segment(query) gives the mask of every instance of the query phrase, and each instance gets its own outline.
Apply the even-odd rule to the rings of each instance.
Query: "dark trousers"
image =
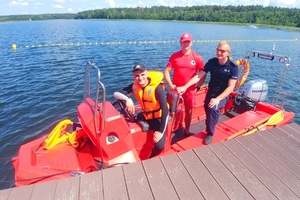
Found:
[[[215,127],[218,122],[220,114],[220,108],[226,107],[225,106],[227,102],[228,98],[228,97],[220,101],[218,106],[216,107],[215,105],[213,108],[209,108],[209,106],[208,105],[212,97],[213,99],[215,95],[207,93],[205,100],[204,109],[205,109],[206,117],[206,128],[207,134],[212,135],[213,135],[215,131]]]

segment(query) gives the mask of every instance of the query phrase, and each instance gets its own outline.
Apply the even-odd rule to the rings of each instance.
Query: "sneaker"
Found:
[[[213,136],[211,135],[206,135],[205,140],[204,138],[204,143],[207,145],[211,143],[213,138]]]

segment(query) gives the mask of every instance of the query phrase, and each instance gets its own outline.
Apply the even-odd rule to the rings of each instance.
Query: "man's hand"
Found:
[[[153,134],[153,139],[156,144],[163,136],[163,134],[161,132],[157,131],[156,130]]]
[[[221,101],[217,98],[211,98],[210,102],[209,102],[208,106],[211,108],[215,106],[216,106],[216,109],[218,109],[218,105],[220,102]]]
[[[171,90],[176,90],[176,85],[175,85],[173,83],[169,84],[170,91]]]
[[[135,107],[134,103],[131,98],[128,98],[126,101],[126,109],[128,113],[132,115],[135,114]]]
[[[183,95],[181,94],[185,93],[186,89],[185,86],[180,86],[182,87],[177,87],[176,89],[178,93],[178,94]]]

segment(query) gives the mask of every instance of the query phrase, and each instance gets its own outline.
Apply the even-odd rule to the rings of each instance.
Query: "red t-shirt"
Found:
[[[197,70],[199,71],[203,70],[204,66],[204,62],[201,56],[192,50],[190,54],[186,55],[183,54],[181,50],[172,54],[166,67],[170,67],[174,69],[173,76],[173,84],[177,86],[183,86],[195,75],[196,75]],[[195,89],[195,86],[191,86],[191,87],[187,89],[190,90]]]

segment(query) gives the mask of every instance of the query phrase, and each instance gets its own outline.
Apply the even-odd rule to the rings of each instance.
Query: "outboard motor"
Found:
[[[249,110],[253,110],[258,102],[260,101],[264,101],[268,93],[268,85],[266,80],[262,79],[257,79],[249,81],[244,85],[244,87],[241,93],[235,97],[235,111],[238,113],[242,113]]]

